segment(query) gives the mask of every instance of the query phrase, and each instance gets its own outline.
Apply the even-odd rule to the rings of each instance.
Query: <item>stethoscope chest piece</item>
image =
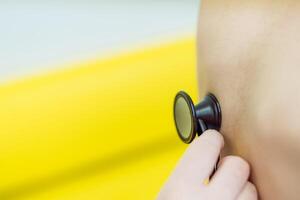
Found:
[[[212,94],[208,93],[203,100],[199,104],[195,105],[194,104],[191,98],[186,92],[180,91],[175,98],[174,105],[173,110],[174,108],[174,118],[177,132],[182,141],[186,143],[191,143],[195,137],[198,132],[199,137],[205,130],[211,129],[220,130],[222,118],[220,105],[216,97]]]

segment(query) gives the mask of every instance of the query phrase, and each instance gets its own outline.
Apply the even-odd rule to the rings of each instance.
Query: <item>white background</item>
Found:
[[[163,41],[185,35],[190,35],[195,34],[198,11],[200,3],[199,0],[151,0],[115,0],[85,1],[81,0],[69,1],[14,1],[4,2],[0,0],[0,82],[26,75],[51,69],[65,63],[73,63],[77,61],[102,57],[114,52],[125,51],[150,43],[157,44]]]

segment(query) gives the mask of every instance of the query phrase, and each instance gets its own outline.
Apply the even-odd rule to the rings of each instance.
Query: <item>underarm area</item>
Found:
[[[223,121],[221,131],[227,143],[223,154],[237,154],[249,161],[252,167],[252,180],[256,183],[262,199],[298,199],[298,187],[300,183],[300,99],[300,33],[300,7],[298,1],[271,1],[267,0],[242,2],[233,0],[224,1],[218,0],[202,0],[198,33],[198,69],[199,91],[201,95],[208,91],[214,93],[219,100],[222,108]]]

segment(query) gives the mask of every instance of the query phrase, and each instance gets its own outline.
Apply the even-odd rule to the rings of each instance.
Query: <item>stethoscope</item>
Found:
[[[221,109],[220,105],[217,99],[213,94],[210,93],[209,92],[199,104],[195,105],[194,104],[190,96],[184,91],[180,91],[175,97],[174,106],[173,111],[174,109],[174,119],[178,135],[182,141],[188,144],[192,142],[198,132],[198,137],[204,132],[209,129],[214,129],[219,131],[221,127],[222,118]],[[209,178],[210,179],[217,170],[217,166],[220,160],[220,156],[214,168],[214,170]]]
[[[214,129],[219,131],[221,126],[222,118],[220,105],[217,99],[213,94],[210,93],[209,92],[199,104],[195,105],[194,104],[190,96],[184,91],[180,91],[175,97],[174,106],[174,118],[177,131],[179,136],[182,141],[188,144],[192,142],[198,132],[198,137],[204,132],[209,129]]]

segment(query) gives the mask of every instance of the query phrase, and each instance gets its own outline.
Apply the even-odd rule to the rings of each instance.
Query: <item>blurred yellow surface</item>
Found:
[[[176,136],[172,114],[173,98],[177,91],[183,89],[188,91],[195,100],[197,96],[195,68],[196,64],[195,39],[187,38],[173,42],[159,45],[120,55],[104,60],[88,62],[70,67],[66,66],[65,70],[32,77],[10,83],[0,86],[0,199],[154,199],[186,147]]]

